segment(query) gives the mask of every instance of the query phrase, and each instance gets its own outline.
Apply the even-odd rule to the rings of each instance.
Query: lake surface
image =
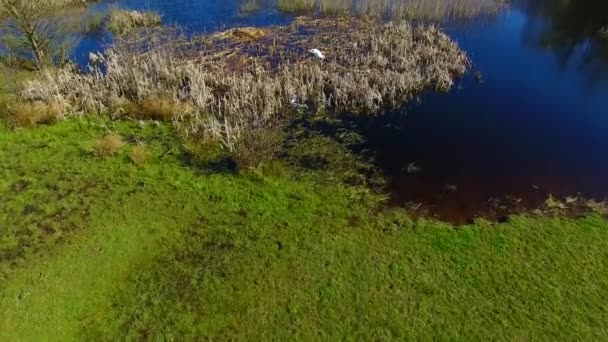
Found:
[[[369,142],[369,148],[375,153],[378,164],[388,177],[391,191],[391,204],[408,205],[454,223],[463,223],[477,216],[495,218],[541,205],[550,194],[560,197],[581,195],[602,200],[608,198],[608,38],[603,38],[598,33],[602,27],[608,27],[608,2],[579,0],[572,4],[555,1],[531,1],[516,1],[497,17],[463,23],[445,24],[446,30],[472,58],[474,70],[481,73],[482,82],[473,72],[465,77],[452,92],[446,94],[424,93],[419,102],[406,107],[407,115],[392,115],[360,122],[358,126]],[[164,22],[178,24],[190,32],[208,32],[233,26],[258,26],[286,23],[293,19],[270,8],[245,17],[238,14],[240,2],[235,0],[218,1],[156,0],[124,0],[112,2],[126,8],[155,10],[163,14]],[[102,49],[102,43],[112,40],[107,36],[86,37],[74,54],[81,63],[90,51]],[[407,167],[413,163],[421,169],[416,173],[407,173]],[[110,3],[101,3],[95,9],[105,9]]]

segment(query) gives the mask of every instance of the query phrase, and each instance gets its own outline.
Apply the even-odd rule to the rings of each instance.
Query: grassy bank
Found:
[[[405,338],[552,339],[604,339],[608,336],[606,298],[608,294],[608,221],[595,213],[575,220],[557,217],[515,217],[501,224],[482,222],[458,228],[422,219],[411,221],[404,211],[378,211],[378,196],[340,177],[345,171],[335,167],[352,164],[356,158],[328,140],[310,135],[284,147],[282,161],[241,173],[218,167],[210,153],[195,153],[180,139],[169,124],[131,121],[114,122],[101,118],[91,117],[64,121],[51,126],[13,130],[0,127],[0,267],[0,336],[1,340],[76,339],[180,339],[189,338],[232,339],[401,339]],[[123,141],[111,149],[114,153],[96,153],[98,144],[111,134]],[[134,148],[143,149],[146,159],[133,159]]]

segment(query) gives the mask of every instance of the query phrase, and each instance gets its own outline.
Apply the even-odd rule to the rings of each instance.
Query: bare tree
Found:
[[[17,49],[31,56],[39,69],[55,62],[63,61],[67,56],[68,49],[73,42],[75,29],[74,20],[59,13],[60,6],[56,0],[0,0],[0,31],[3,36],[11,36],[13,43],[10,49]]]

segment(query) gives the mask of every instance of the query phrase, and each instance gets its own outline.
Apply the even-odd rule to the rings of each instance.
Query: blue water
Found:
[[[608,54],[608,41],[597,40],[593,33],[602,25],[608,25],[608,8],[605,2],[590,0],[560,7],[559,2],[514,0],[512,7],[495,18],[445,25],[446,30],[471,57],[475,69],[483,75],[484,82],[478,82],[471,73],[458,83],[458,88],[447,94],[429,93],[421,97],[420,103],[407,106],[408,117],[386,117],[365,121],[361,131],[369,140],[369,148],[375,152],[378,164],[388,176],[394,203],[400,205],[410,202],[423,204],[422,208],[444,219],[461,222],[477,215],[497,216],[507,211],[536,207],[550,194],[561,196],[581,195],[603,199],[608,196]],[[120,0],[95,6],[95,10],[105,10],[113,3],[132,9],[151,9],[162,13],[165,24],[178,24],[190,32],[208,32],[233,26],[259,26],[288,23],[293,17],[282,15],[270,7],[246,17],[238,15],[239,1],[133,0]],[[112,37],[88,36],[74,53],[77,60],[84,62],[89,51],[101,50]],[[411,175],[403,171],[412,162],[422,168],[420,173]]]

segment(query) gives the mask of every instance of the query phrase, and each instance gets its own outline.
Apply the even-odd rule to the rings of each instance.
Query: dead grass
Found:
[[[259,39],[268,35],[268,31],[262,28],[246,27],[242,27],[240,28],[236,28],[221,32],[215,35],[215,37],[220,38],[231,39],[238,42],[250,42]]]
[[[141,100],[139,108],[141,109],[136,113],[136,117],[140,119],[148,120],[171,121],[176,119],[188,112],[187,106],[174,99],[166,97],[160,96],[158,97],[152,97]]]
[[[137,166],[142,166],[147,162],[148,158],[148,153],[145,145],[141,143],[135,145],[132,150],[129,156],[132,162]]]
[[[108,100],[108,110],[113,116],[118,118],[123,117],[130,116],[137,117],[140,111],[140,107],[132,101],[127,99],[123,97],[116,97]]]
[[[120,9],[113,9],[110,14],[107,27],[113,34],[122,35],[129,33],[138,28],[147,27],[153,27],[161,24],[161,16],[154,12],[143,12],[132,10],[132,11]]]
[[[123,138],[119,135],[111,133],[94,142],[92,146],[93,154],[97,157],[106,157],[114,155],[118,153],[122,148],[125,144]]]
[[[144,118],[176,121],[184,133],[200,137],[210,136],[232,152],[244,132],[252,128],[268,127],[295,108],[323,109],[371,114],[401,106],[421,91],[430,88],[446,91],[452,87],[454,80],[467,70],[470,62],[464,52],[436,26],[412,26],[405,22],[382,24],[372,19],[358,18],[313,19],[300,17],[291,25],[266,28],[259,31],[242,29],[195,37],[189,40],[160,34],[148,39],[124,40],[116,44],[103,56],[98,56],[100,66],[85,74],[68,69],[44,72],[39,79],[27,83],[21,94],[26,100],[43,100],[56,97],[64,98],[73,105],[72,115],[91,112],[134,112],[134,102]],[[306,51],[312,48],[320,48],[328,56],[323,62],[314,58]],[[152,47],[151,41],[161,42]]]
[[[50,101],[49,103],[39,102],[26,102],[16,103],[9,106],[8,107],[7,117],[9,125],[13,127],[32,127],[44,124],[51,124],[59,120],[63,117],[66,106],[66,104],[60,101]]]

